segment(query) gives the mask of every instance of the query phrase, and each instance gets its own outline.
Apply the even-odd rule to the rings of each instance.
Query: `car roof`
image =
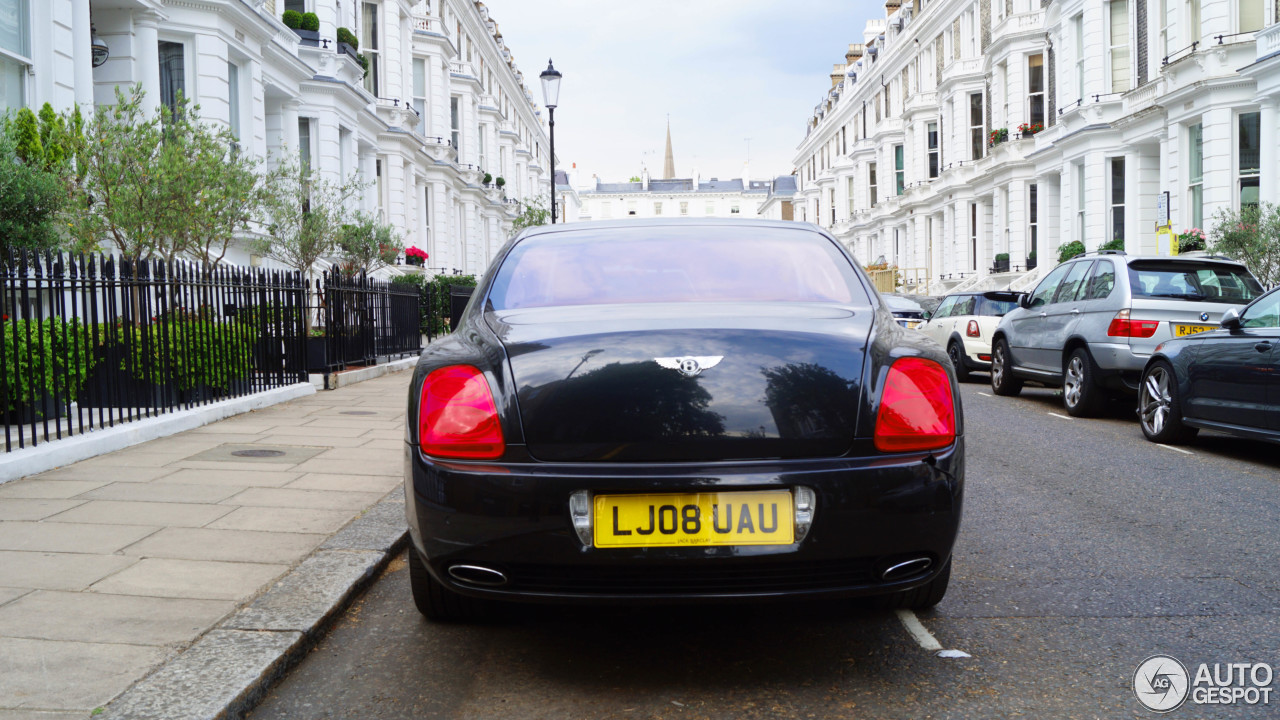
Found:
[[[627,218],[629,219],[598,220],[535,226],[522,231],[517,239],[547,234],[580,231],[592,231],[641,227],[703,227],[718,226],[748,228],[760,228],[765,227],[813,232],[828,235],[826,231],[814,224],[803,222],[749,218]]]
[[[1130,254],[1120,251],[1091,251],[1079,254],[1065,261],[1094,259],[1101,258],[1113,258],[1128,263],[1135,261],[1205,262],[1243,266],[1243,262],[1222,256],[1214,255],[1176,255],[1172,256],[1145,254]]]

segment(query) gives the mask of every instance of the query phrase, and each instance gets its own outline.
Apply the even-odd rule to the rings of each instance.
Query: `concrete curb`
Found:
[[[252,710],[278,679],[299,662],[339,615],[406,544],[407,531],[402,490],[396,489],[329,539],[276,584],[107,705],[101,720],[172,720],[241,718]]]
[[[232,416],[315,394],[317,389],[310,383],[297,383],[285,387],[166,414],[42,443],[33,447],[0,454],[0,484],[149,441],[197,428]]]
[[[324,379],[326,390],[334,390],[354,384],[377,378],[392,373],[411,369],[416,366],[419,358],[415,356],[373,366],[320,376]]]

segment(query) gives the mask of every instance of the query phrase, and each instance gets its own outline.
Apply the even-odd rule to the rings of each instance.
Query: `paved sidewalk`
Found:
[[[228,704],[279,662],[284,653],[300,647],[326,616],[384,561],[390,545],[403,537],[402,461],[405,399],[411,372],[402,372],[254,412],[0,486],[0,720],[85,718],[146,678],[105,713],[125,717],[202,716],[208,707],[178,708],[179,698],[199,696],[189,685],[205,676]],[[210,657],[241,658],[246,650],[260,662],[234,661],[223,671],[245,677],[218,676]]]

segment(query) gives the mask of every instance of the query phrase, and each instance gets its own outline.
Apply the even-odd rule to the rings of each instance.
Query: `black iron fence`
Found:
[[[341,371],[353,366],[368,366],[392,358],[421,353],[420,298],[418,288],[370,279],[364,274],[354,276],[333,272],[324,274],[309,286],[307,370],[322,373]]]
[[[238,267],[205,268],[182,261],[137,261],[97,255],[10,253],[0,258],[0,408],[4,413],[5,452],[51,440],[307,380],[304,329],[306,285],[298,273]]]

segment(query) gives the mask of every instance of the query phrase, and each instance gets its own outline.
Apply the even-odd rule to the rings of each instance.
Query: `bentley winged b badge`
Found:
[[[661,367],[676,370],[686,377],[694,377],[700,374],[703,370],[714,367],[722,361],[723,356],[686,356],[682,357],[654,358]]]

